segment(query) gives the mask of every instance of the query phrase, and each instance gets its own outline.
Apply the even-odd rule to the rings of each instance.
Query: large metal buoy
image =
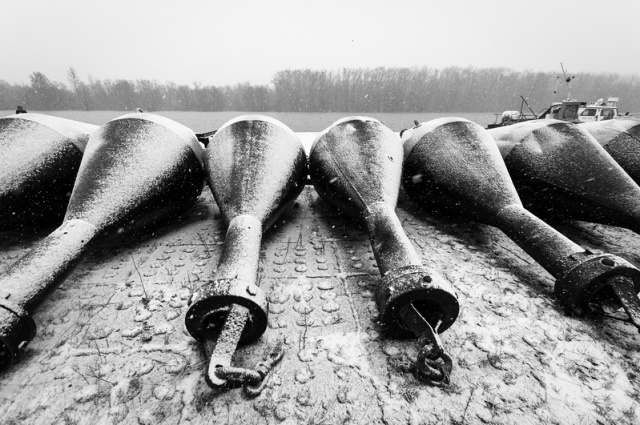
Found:
[[[32,113],[23,113],[0,118],[0,231],[14,230],[24,226],[36,228],[47,224],[58,223],[62,221],[89,136],[98,126],[56,117]]]
[[[519,195],[525,207],[541,217],[572,219],[622,226],[640,233],[640,188],[633,180],[593,137],[579,125],[556,120],[536,120],[488,130],[495,140]]]
[[[131,114],[109,121],[91,135],[84,154],[62,225],[9,268],[0,278],[0,369],[17,360],[21,352],[35,335],[35,324],[29,314],[51,288],[61,281],[86,250],[88,244],[102,232],[131,227],[144,227],[164,218],[177,214],[192,206],[201,192],[204,180],[202,169],[202,148],[191,130],[167,118],[149,114]]]
[[[596,140],[627,173],[638,184],[640,184],[640,120],[636,119],[617,119],[611,120],[589,122],[580,124],[580,127],[593,136]]]
[[[424,266],[403,230],[395,211],[400,185],[403,158],[402,145],[398,136],[376,119],[365,117],[349,117],[336,122],[317,137],[311,149],[310,158],[310,175],[317,192],[325,201],[349,215],[360,219],[366,227],[382,278],[376,297],[382,323],[390,335],[398,337],[418,336],[420,348],[417,364],[418,378],[436,384],[448,381],[452,365],[450,357],[445,353],[438,335],[448,329],[455,321],[459,312],[458,299],[449,282],[434,271]]]
[[[307,175],[307,159],[303,146],[295,134],[281,122],[267,116],[241,116],[224,124],[209,141],[204,158],[209,185],[228,228],[221,257],[214,275],[196,292],[193,303],[186,314],[186,327],[193,337],[204,344],[210,361],[206,377],[207,383],[215,388],[242,382],[248,395],[255,396],[263,389],[265,375],[283,354],[280,347],[254,369],[231,367],[231,361],[237,345],[253,342],[263,334],[267,326],[267,300],[263,291],[256,284],[263,231],[270,227],[285,209],[291,205],[304,188]]]
[[[556,278],[555,293],[563,305],[572,313],[585,313],[593,309],[601,309],[624,306],[634,325],[640,329],[640,301],[636,295],[640,290],[640,271],[624,259],[611,254],[594,254],[582,248],[552,228],[523,207],[497,146],[491,135],[479,125],[460,118],[442,118],[423,123],[404,133],[405,161],[403,175],[403,184],[408,195],[426,208],[451,216],[469,218],[499,228],[552,275]]]

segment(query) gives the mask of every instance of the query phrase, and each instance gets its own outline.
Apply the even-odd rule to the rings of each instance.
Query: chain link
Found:
[[[249,397],[256,397],[261,393],[266,385],[266,378],[269,373],[284,356],[284,350],[283,345],[280,341],[269,354],[267,358],[256,365],[254,369],[241,368],[237,367],[225,366],[218,367],[215,372],[216,376],[221,379],[228,381],[230,385],[237,384],[242,385],[245,394]]]
[[[405,325],[418,336],[418,346],[420,347],[414,369],[418,379],[428,384],[436,386],[442,386],[448,384],[453,365],[451,357],[445,352],[444,347],[437,332],[440,322],[439,321],[434,330],[428,322],[418,311],[412,303],[404,306],[400,311],[400,315]]]
[[[444,351],[442,344],[438,335],[434,333],[434,338],[432,342],[429,336],[422,335],[419,339],[418,344],[421,348],[417,356],[416,369],[417,377],[421,380],[435,386],[440,386],[448,384],[453,365],[451,357]]]

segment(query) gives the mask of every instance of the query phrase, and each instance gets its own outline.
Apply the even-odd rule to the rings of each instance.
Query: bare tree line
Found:
[[[269,85],[238,84],[234,86],[178,85],[172,82],[163,83],[146,79],[131,80],[89,79],[83,82],[74,68],[68,68],[66,84],[52,81],[41,72],[30,73],[30,85],[12,84],[0,79],[0,109],[13,109],[19,104],[30,110],[133,110],[138,107],[149,111],[166,110],[184,111],[325,112],[493,112],[520,108],[519,95],[523,95],[537,112],[554,100],[561,100],[567,96],[566,90],[560,90],[555,94],[557,75],[551,72],[515,71],[505,68],[450,67],[442,69],[427,68],[346,68],[339,70],[286,70],[275,73]],[[640,76],[609,73],[578,73],[573,83],[572,96],[589,101],[619,95],[621,111],[640,111]]]

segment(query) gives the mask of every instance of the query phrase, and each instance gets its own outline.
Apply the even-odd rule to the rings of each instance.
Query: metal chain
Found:
[[[284,356],[284,349],[282,343],[278,343],[270,353],[266,359],[258,363],[254,369],[241,368],[237,367],[225,366],[218,367],[215,372],[216,376],[221,379],[227,381],[231,384],[239,384],[243,386],[244,393],[249,397],[256,397],[261,393],[266,385],[266,378],[268,374],[273,368]]]
[[[415,369],[416,377],[420,380],[431,385],[438,386],[448,385],[453,365],[451,357],[445,352],[444,347],[437,333],[418,311],[411,302],[401,308],[400,315],[405,325],[418,336],[418,345],[420,348],[415,365]],[[434,328],[438,329],[440,322]]]
[[[622,306],[629,317],[629,321],[640,331],[640,299],[639,299],[634,286],[634,282],[630,279],[622,276],[617,276],[610,279],[609,283],[614,292],[619,299]]]
[[[428,330],[422,334],[418,340],[418,344],[421,348],[417,356],[416,369],[417,377],[421,380],[432,385],[437,386],[448,385],[453,365],[451,357],[445,352],[441,341],[437,333],[436,334],[430,326]]]
[[[265,386],[267,380],[265,379],[269,372],[281,361],[284,356],[283,342],[279,342],[266,359],[258,363],[255,368],[257,372],[261,377],[260,381],[256,383],[245,381],[243,390],[248,397],[256,397],[261,393]]]

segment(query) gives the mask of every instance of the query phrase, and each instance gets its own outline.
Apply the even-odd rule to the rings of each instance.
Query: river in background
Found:
[[[343,113],[337,112],[321,113],[262,112],[258,114],[271,116],[281,121],[297,132],[315,132],[322,131],[338,119],[350,116],[369,116],[379,120],[396,132],[412,126],[414,119],[423,122],[442,117],[462,117],[486,127],[490,123],[494,123],[495,117],[493,113],[354,113]],[[241,115],[251,114],[251,112],[241,112],[235,111],[213,112],[165,111],[153,112],[172,119],[190,128],[197,133],[207,132],[218,128],[229,120]],[[97,125],[101,125],[110,120],[126,114],[126,111],[30,111],[74,120]],[[0,111],[0,116],[12,115],[16,111],[10,110],[8,111]]]

